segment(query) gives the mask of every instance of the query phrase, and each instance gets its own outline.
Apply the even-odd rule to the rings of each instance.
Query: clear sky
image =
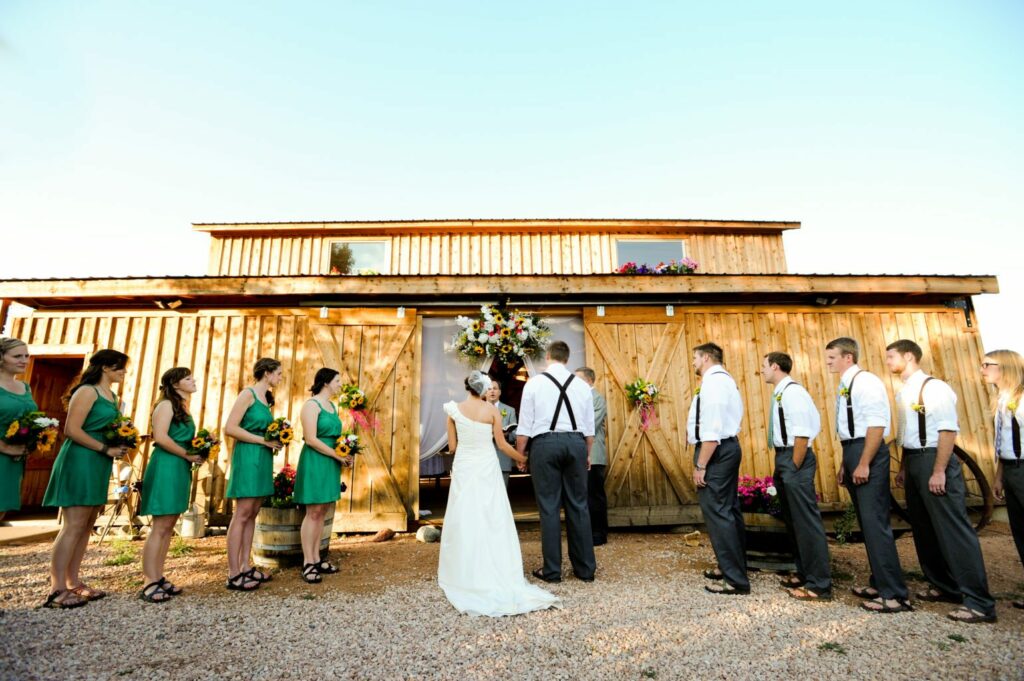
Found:
[[[1004,293],[976,298],[986,346],[1024,349],[1019,333],[1024,281],[1024,2],[625,2],[137,2],[0,0],[0,278],[204,273],[207,238],[191,233],[190,222],[400,218],[635,217],[800,220],[804,228],[785,237],[790,267],[795,272],[996,274]]]

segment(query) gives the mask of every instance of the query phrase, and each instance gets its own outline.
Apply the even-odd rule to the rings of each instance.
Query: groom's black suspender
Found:
[[[783,441],[783,447],[787,447],[791,446],[788,441],[785,416],[781,398],[784,391],[793,385],[798,385],[795,381],[786,385],[779,394],[779,398],[777,401],[777,408],[780,427],[780,434]]]
[[[577,428],[576,422],[566,390],[575,377],[575,373],[570,375],[564,385],[560,384],[551,374],[544,372],[543,375],[552,381],[558,389],[560,393],[556,406],[550,428],[550,432],[555,432],[556,427],[561,408],[564,402],[574,432]]]

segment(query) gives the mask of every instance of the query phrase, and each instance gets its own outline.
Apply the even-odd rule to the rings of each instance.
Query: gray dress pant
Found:
[[[890,452],[887,444],[883,442],[870,465],[868,482],[858,486],[853,483],[853,473],[859,463],[864,447],[864,438],[859,438],[842,442],[843,455],[844,483],[851,497],[863,536],[871,573],[870,585],[884,598],[906,601],[909,595],[903,576],[890,522],[891,493],[890,484]]]
[[[596,568],[596,563],[587,498],[587,448],[583,436],[577,432],[555,432],[535,438],[530,443],[530,470],[540,517],[543,560],[543,574],[545,578],[561,577],[561,531],[560,510],[564,505],[569,556],[575,575],[581,579],[593,579]]]
[[[705,475],[706,486],[697,490],[699,503],[720,571],[727,583],[740,589],[749,589],[745,551],[745,527],[738,497],[738,476],[742,453],[737,439],[733,437],[720,442],[708,463]],[[699,455],[700,445],[696,446],[694,457],[695,465]]]
[[[1005,493],[1006,507],[1012,534],[1021,562],[1024,563],[1024,462],[1003,460],[1003,482]]]
[[[961,464],[955,455],[951,457],[946,469],[946,495],[936,495],[931,493],[928,487],[936,457],[936,448],[913,449],[903,448],[906,470],[906,490],[907,510],[911,520],[914,542],[921,568],[927,580],[938,590],[948,595],[963,599],[964,605],[974,610],[988,614],[995,614],[995,602],[990,594],[979,540],[966,512],[965,497],[966,493]]]
[[[830,559],[826,536],[818,504],[815,485],[816,467],[816,456],[810,447],[799,469],[793,465],[793,447],[775,448],[775,460],[774,483],[782,506],[782,516],[791,540],[796,548],[796,565],[798,575],[806,581],[806,587],[819,594],[831,591],[832,585]]]

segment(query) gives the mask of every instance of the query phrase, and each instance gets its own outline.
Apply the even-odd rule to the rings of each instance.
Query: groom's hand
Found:
[[[693,479],[694,483],[697,488],[702,488],[706,486],[705,475],[706,471],[694,469],[693,474]]]
[[[524,461],[523,462],[519,462],[516,464],[517,468],[520,472],[526,472],[527,468],[527,463],[528,462]]]

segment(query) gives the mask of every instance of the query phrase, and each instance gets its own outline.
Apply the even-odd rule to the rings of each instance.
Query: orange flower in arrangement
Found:
[[[139,432],[129,417],[119,415],[108,425],[104,433],[104,438],[107,444],[114,447],[124,447],[130,450],[136,449],[139,445]]]
[[[38,451],[45,453],[51,450],[57,438],[57,433],[55,428],[48,428],[40,433],[38,447]]]
[[[39,451],[46,452],[51,449],[57,438],[57,432],[58,420],[47,417],[45,413],[40,411],[29,411],[11,422],[4,432],[3,440],[12,445],[23,445],[28,453]]]
[[[220,451],[220,441],[215,433],[205,428],[200,428],[190,443],[189,454],[195,456],[199,456],[208,461],[216,459]]]
[[[9,426],[5,434],[5,438],[10,438],[14,436],[18,431],[20,427],[20,424],[18,420],[14,420]]]
[[[293,441],[294,437],[294,431],[290,428],[282,428],[280,432],[279,438],[282,444],[287,445]]]

